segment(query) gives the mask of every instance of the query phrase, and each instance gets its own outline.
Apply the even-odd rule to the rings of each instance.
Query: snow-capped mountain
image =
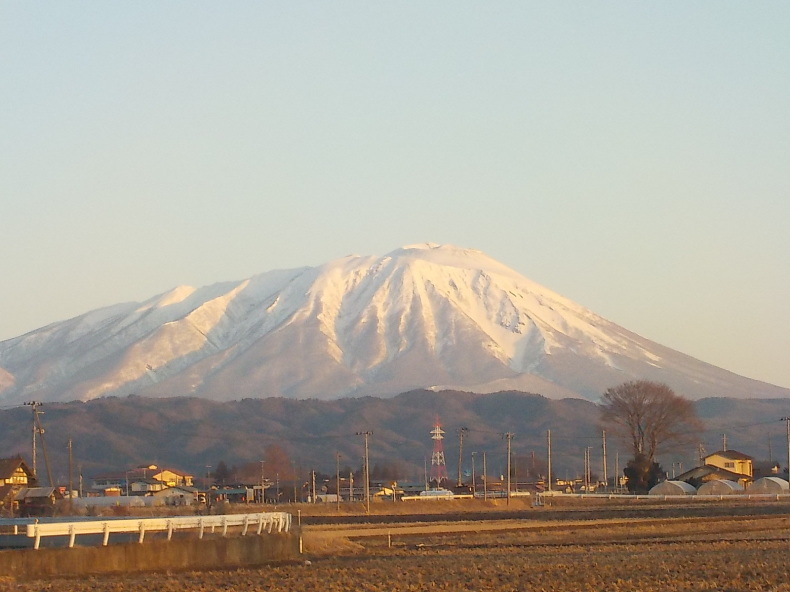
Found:
[[[401,248],[383,256],[349,256],[318,267],[272,271],[238,282],[221,283],[202,288],[180,287],[142,303],[116,304],[0,343],[0,402],[88,400],[109,395],[173,396],[192,395],[218,400],[270,397],[333,399],[348,396],[388,396],[418,388],[450,388],[479,392],[523,390],[555,398],[570,396],[596,400],[606,388],[628,380],[645,378],[665,382],[678,392],[694,399],[709,396],[777,398],[790,396],[790,390],[741,377],[646,340],[531,281],[478,251],[427,244]]]

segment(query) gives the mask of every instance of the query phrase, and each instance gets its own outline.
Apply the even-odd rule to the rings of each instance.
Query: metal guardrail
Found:
[[[110,533],[139,533],[138,542],[143,543],[146,532],[167,532],[167,540],[171,539],[174,532],[187,529],[198,529],[198,537],[202,539],[206,528],[214,532],[217,528],[221,529],[222,536],[226,536],[229,527],[242,527],[241,535],[245,536],[252,527],[259,536],[265,530],[269,533],[274,532],[289,532],[292,524],[292,515],[282,512],[212,516],[194,516],[159,518],[148,518],[28,524],[26,530],[26,536],[34,539],[34,549],[39,549],[41,537],[62,536],[69,536],[68,546],[73,547],[77,535],[103,534],[102,545],[107,546]]]

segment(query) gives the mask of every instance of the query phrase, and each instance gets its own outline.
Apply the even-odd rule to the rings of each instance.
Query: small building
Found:
[[[748,487],[747,492],[749,494],[786,494],[790,493],[790,483],[782,478],[776,477],[764,477],[755,481]]]
[[[197,489],[190,487],[171,487],[157,491],[152,494],[157,505],[160,503],[167,506],[185,506],[192,505],[197,502],[198,494]]]
[[[151,478],[146,479],[136,479],[130,482],[129,487],[129,495],[150,495],[168,489],[168,487],[164,482]]]
[[[780,468],[780,464],[775,461],[753,461],[753,479],[756,480],[763,477],[774,476],[779,476]]]
[[[693,495],[697,493],[697,490],[690,484],[683,481],[671,480],[667,480],[659,483],[649,490],[648,495]]]
[[[63,498],[58,489],[53,487],[30,487],[21,489],[17,494],[15,499],[19,506],[19,511],[21,515],[28,516],[43,516],[50,515],[54,512],[54,508],[57,501]]]
[[[698,488],[697,493],[699,495],[715,495],[719,496],[724,495],[729,495],[741,493],[744,491],[744,487],[740,484],[734,481],[725,479],[718,479],[705,482]]]

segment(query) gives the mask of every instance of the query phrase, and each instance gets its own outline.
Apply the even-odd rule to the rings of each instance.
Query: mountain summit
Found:
[[[480,252],[446,245],[425,244],[404,247],[381,257],[349,256],[320,266],[267,272],[245,280],[195,288],[183,286],[144,302],[109,306],[0,343],[0,402],[88,400],[104,396],[142,395],[158,397],[191,395],[216,400],[274,397],[332,399],[349,396],[389,396],[417,388],[448,388],[478,392],[522,390],[554,397],[582,397],[595,401],[606,388],[634,378],[664,381],[679,393],[695,399],[710,396],[775,398],[790,396],[790,390],[738,376],[642,338],[535,283]]]

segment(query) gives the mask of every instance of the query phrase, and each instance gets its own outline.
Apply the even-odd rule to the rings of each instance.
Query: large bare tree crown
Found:
[[[657,452],[689,442],[694,432],[699,429],[700,425],[693,402],[677,394],[665,384],[643,380],[626,383],[607,389],[602,397],[600,405],[602,423],[616,436],[626,441],[631,445],[634,456],[641,454],[651,461]]]

